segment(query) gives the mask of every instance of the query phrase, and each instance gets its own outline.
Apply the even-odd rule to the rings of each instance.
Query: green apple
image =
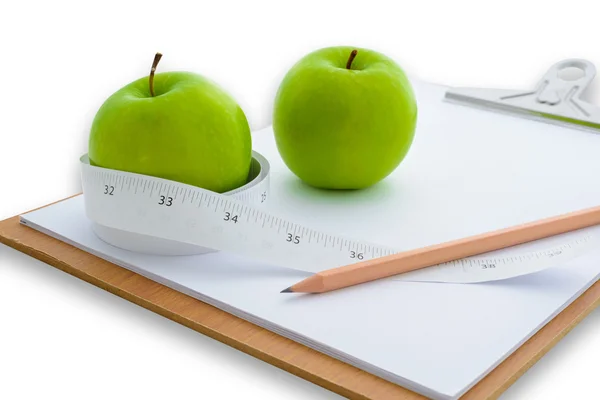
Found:
[[[195,73],[179,72],[154,73],[161,54],[157,54],[150,76],[135,81],[123,87],[108,98],[99,109],[92,123],[89,141],[89,159],[92,164],[102,167],[158,177],[192,185],[220,193],[234,189],[246,183],[250,167],[252,146],[250,129],[245,114],[233,98],[213,82]]]
[[[306,183],[315,187],[331,189],[359,189],[373,185],[389,175],[403,160],[410,148],[413,140],[417,118],[417,106],[413,90],[401,67],[387,56],[371,50],[352,47],[331,47],[318,50],[307,55],[295,64],[283,79],[276,96],[273,113],[273,127],[278,150],[283,160],[290,170]]]

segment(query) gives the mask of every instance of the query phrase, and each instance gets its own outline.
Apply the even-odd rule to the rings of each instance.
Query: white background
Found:
[[[523,89],[531,87],[550,65],[564,58],[585,57],[600,66],[599,6],[597,1],[426,1],[400,2],[364,1],[230,2],[134,1],[6,1],[0,4],[0,220],[79,192],[77,159],[87,149],[87,130],[96,111],[106,97],[126,83],[147,74],[155,51],[165,54],[158,70],[191,70],[210,77],[228,90],[244,108],[253,130],[270,124],[273,96],[282,77],[296,60],[319,47],[341,44],[372,48],[391,56],[413,77],[443,84]],[[8,248],[0,244],[0,399],[54,398],[69,399],[131,398],[158,399],[188,397],[207,399],[251,398],[262,399],[334,399],[338,396],[183,327]],[[600,310],[595,311],[504,394],[503,399],[554,399],[595,397],[597,392],[597,364],[600,357]],[[596,82],[587,99],[600,105],[600,91]]]

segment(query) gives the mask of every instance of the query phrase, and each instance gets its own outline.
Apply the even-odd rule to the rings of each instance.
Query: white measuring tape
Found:
[[[399,252],[389,247],[347,238],[339,235],[320,231],[295,223],[286,216],[275,215],[268,211],[269,185],[269,163],[259,154],[254,151],[250,182],[241,188],[224,194],[220,194],[193,186],[150,176],[91,166],[86,155],[81,158],[83,192],[87,215],[98,227],[124,233],[228,252],[253,258],[271,264],[311,272],[316,272],[392,254]],[[592,236],[585,236],[570,242],[544,250],[520,255],[490,258],[474,257],[454,261],[392,277],[399,280],[468,283],[498,280],[537,272],[562,263],[587,251],[594,242]],[[117,236],[104,235],[103,239],[120,247]]]

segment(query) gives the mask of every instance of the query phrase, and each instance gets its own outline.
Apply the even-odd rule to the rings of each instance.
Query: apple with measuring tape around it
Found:
[[[220,193],[235,189],[245,184],[248,177],[252,154],[251,133],[245,114],[233,98],[213,82],[197,74],[188,72],[170,72],[155,74],[156,67],[162,56],[159,52],[155,57],[150,76],[137,80],[123,87],[108,98],[102,105],[95,116],[90,132],[88,153],[91,165],[157,177],[192,185]]]
[[[411,85],[400,66],[384,55],[372,50],[341,46],[321,49],[307,55],[294,65],[284,78],[277,92],[273,113],[273,127],[278,150],[287,167],[307,184],[320,188],[335,189],[358,189],[371,186],[389,175],[402,161],[411,147],[417,120],[417,105]]]

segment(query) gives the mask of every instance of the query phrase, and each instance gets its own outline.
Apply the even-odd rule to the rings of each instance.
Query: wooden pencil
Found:
[[[404,252],[331,269],[320,272],[283,290],[282,293],[323,293],[428,267],[435,265],[513,246],[580,229],[600,224],[600,206],[599,206],[491,232]]]

